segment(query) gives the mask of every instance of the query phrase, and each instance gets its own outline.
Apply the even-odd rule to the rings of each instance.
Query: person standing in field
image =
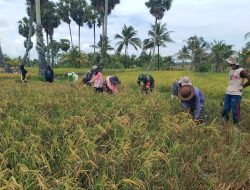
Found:
[[[27,82],[26,75],[28,72],[24,67],[24,65],[22,64],[20,64],[19,68],[21,72],[21,82]]]
[[[144,93],[148,93],[149,89],[152,92],[154,88],[154,79],[151,75],[147,74],[140,74],[138,77],[137,83],[139,87],[141,86],[141,92]],[[142,82],[142,87],[141,84]]]
[[[92,68],[94,73],[94,75],[90,81],[87,83],[94,83],[94,88],[96,92],[103,92],[103,77],[101,71],[101,70],[98,66],[94,65]]]
[[[47,67],[44,74],[45,82],[50,82],[51,84],[54,80],[54,74],[53,70],[50,65],[47,65]]]
[[[178,96],[184,109],[188,111],[192,115],[193,119],[199,123],[202,122],[202,116],[204,111],[205,103],[205,98],[203,94],[199,88],[193,87],[192,83],[189,78],[190,77],[184,76],[185,77],[181,78],[179,82],[180,86],[178,92]]]
[[[104,83],[103,88],[104,86],[105,91],[111,94],[117,94],[119,93],[118,86],[121,83],[118,77],[116,76],[109,76],[105,79]]]
[[[250,74],[246,72],[243,68],[240,67],[238,62],[237,61],[236,57],[231,56],[226,60],[230,68],[229,75],[229,84],[227,88],[226,93],[224,100],[224,105],[222,113],[222,118],[223,126],[226,127],[226,123],[229,119],[229,114],[231,109],[232,110],[233,122],[234,125],[238,126],[240,119],[240,104],[243,91],[243,88],[249,87],[250,83]],[[245,79],[249,80],[244,84],[244,79]]]

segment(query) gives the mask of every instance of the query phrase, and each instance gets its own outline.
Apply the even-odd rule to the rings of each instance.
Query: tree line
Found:
[[[219,41],[207,42],[203,37],[193,36],[184,41],[187,43],[175,55],[162,57],[160,54],[160,47],[166,47],[168,43],[174,43],[170,36],[173,31],[168,31],[166,23],[158,22],[164,17],[164,13],[170,9],[172,4],[172,0],[149,0],[144,4],[149,10],[150,14],[155,17],[155,23],[151,25],[147,39],[142,40],[138,37],[138,33],[133,26],[124,25],[120,34],[116,34],[113,38],[117,41],[115,48],[110,45],[110,40],[107,36],[107,22],[108,16],[120,1],[118,0],[91,0],[89,5],[86,0],[61,0],[57,3],[47,0],[26,0],[27,10],[27,16],[22,18],[18,23],[18,32],[25,38],[24,45],[26,51],[22,59],[21,64],[26,65],[28,55],[33,46],[31,38],[36,32],[37,38],[37,44],[36,48],[38,53],[39,71],[42,75],[47,64],[54,66],[55,62],[62,64],[76,67],[98,63],[103,66],[118,67],[123,66],[126,68],[134,66],[142,66],[151,69],[171,69],[174,62],[181,62],[181,67],[182,71],[188,64],[191,71],[203,71],[212,70],[218,72],[224,71],[226,66],[225,59],[233,54],[239,54],[239,61],[243,63],[244,67],[248,67],[250,52],[250,42],[247,42],[240,52],[233,52],[233,45],[226,44],[226,41]],[[93,30],[93,53],[87,54],[81,51],[81,28],[85,25]],[[61,24],[62,21],[68,24],[70,39],[61,39],[57,41],[53,38],[55,29]],[[73,44],[71,24],[72,20],[78,25],[78,45]],[[137,51],[141,48],[141,53],[139,56],[129,55],[128,48],[130,45]],[[102,27],[102,34],[96,44],[96,27]],[[5,65],[10,65],[18,61],[14,60],[5,62]],[[2,51],[0,51],[0,63],[4,61],[4,56],[1,57]],[[245,35],[246,39],[250,37],[250,32]],[[110,54],[111,49],[115,51],[115,55]],[[43,35],[45,33],[46,43],[44,43]],[[157,47],[157,55],[154,54]],[[122,51],[124,51],[124,55],[121,55]]]

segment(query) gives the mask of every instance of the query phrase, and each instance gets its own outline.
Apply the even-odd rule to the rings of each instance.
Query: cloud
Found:
[[[165,13],[165,15],[161,22],[167,23],[167,27],[169,31],[174,31],[171,36],[175,43],[167,45],[167,48],[161,48],[161,53],[164,55],[171,55],[177,52],[186,43],[182,41],[194,35],[200,36],[204,37],[206,41],[213,41],[213,39],[226,41],[226,43],[234,45],[234,49],[239,50],[246,42],[244,39],[244,35],[248,32],[250,32],[249,24],[249,14],[250,0],[244,0],[232,1],[224,0],[174,0],[171,9]],[[150,29],[150,25],[154,23],[154,17],[150,15],[149,11],[145,5],[146,0],[121,0],[121,3],[117,5],[108,19],[108,35],[112,43],[112,46],[115,47],[114,35],[120,33],[124,24],[133,26],[138,31],[138,35],[142,40],[148,37],[148,30]],[[7,54],[13,57],[23,55],[25,50],[23,44],[24,39],[18,34],[17,23],[22,17],[26,15],[26,9],[25,0],[0,0],[0,41],[3,51]],[[85,25],[81,30],[81,48],[86,52],[91,52],[94,50],[88,46],[93,45],[93,30],[89,28]],[[54,39],[59,40],[63,38],[70,39],[68,25],[63,22],[55,31]],[[78,27],[73,20],[71,25],[74,45],[78,45]],[[31,52],[31,57],[37,57],[37,53],[34,47]],[[96,40],[98,43],[101,29],[97,28]],[[136,52],[133,48],[129,48],[129,54],[139,54],[140,52]],[[35,37],[32,39],[35,44]],[[58,2],[58,0],[54,0],[54,2]]]

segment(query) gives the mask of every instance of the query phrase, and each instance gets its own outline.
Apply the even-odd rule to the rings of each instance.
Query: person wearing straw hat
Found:
[[[189,110],[190,113],[193,117],[195,121],[199,121],[201,119],[201,115],[205,105],[205,98],[202,92],[198,88],[194,87],[193,86],[191,80],[186,76],[182,77],[179,82],[180,83],[180,87],[178,91],[178,97],[181,101],[181,103],[185,110]]]
[[[240,67],[236,57],[231,56],[225,61],[227,62],[229,67],[230,67],[229,76],[229,84],[227,88],[226,93],[224,100],[224,104],[222,114],[222,118],[223,126],[226,127],[226,123],[229,119],[229,115],[231,109],[232,111],[233,121],[234,125],[238,126],[240,119],[240,104],[243,91],[243,88],[249,87],[250,83],[250,74],[246,72],[243,68]],[[249,80],[245,83],[244,84],[244,79],[245,79]]]

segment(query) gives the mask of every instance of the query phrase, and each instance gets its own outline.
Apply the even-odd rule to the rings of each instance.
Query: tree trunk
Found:
[[[149,70],[151,70],[153,61],[155,54],[156,39],[157,25],[157,18],[155,18],[155,28],[154,41],[154,45],[152,55],[148,69]]]
[[[68,24],[70,33],[71,42],[71,46],[74,50],[74,47],[72,37],[71,27],[70,23]]]
[[[50,48],[51,48],[51,62],[52,60],[51,65],[53,69],[54,66],[54,54],[52,52],[52,46]],[[50,44],[52,45],[53,38],[53,35],[50,35]]]
[[[80,26],[79,24],[78,32],[78,36],[79,40],[78,42],[79,50],[79,54],[81,50],[80,49]]]
[[[126,44],[125,49],[125,69],[129,68],[128,67],[127,64],[127,50],[128,46]]]
[[[158,47],[158,72],[160,69],[159,56],[159,44]]]
[[[94,30],[94,51],[93,62],[93,66],[95,64],[96,54],[96,23],[94,20],[93,32]]]
[[[108,0],[105,0],[105,8],[104,21],[105,25],[104,30],[104,36],[107,37],[107,27],[108,13]]]
[[[46,61],[48,62],[46,63],[50,65],[50,53],[49,40],[49,35],[47,31],[46,33],[46,37],[47,49],[46,47],[47,53],[46,51],[47,55],[47,60]]]
[[[32,31],[33,19],[32,14],[33,16],[33,10],[31,5],[31,1],[29,1],[28,4],[30,13],[29,20],[29,32],[28,37],[26,50],[21,64],[24,65],[26,64],[28,55],[30,50],[32,49],[31,39],[32,35]]]
[[[94,34],[94,56],[96,52],[96,22],[94,22],[93,30]]]
[[[37,42],[37,46],[36,48],[38,53],[39,61],[39,73],[40,75],[44,75],[46,69],[46,65],[45,52],[45,45],[43,39],[42,27],[41,22],[40,5],[40,0],[35,0],[36,6],[36,28]]]

